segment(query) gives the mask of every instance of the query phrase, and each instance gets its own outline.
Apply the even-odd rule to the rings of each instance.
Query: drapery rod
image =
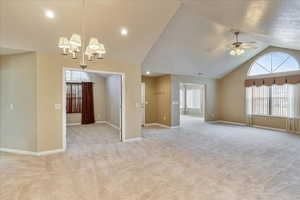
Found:
[[[77,85],[84,83],[90,83],[94,84],[94,82],[65,82],[68,84],[79,84]]]

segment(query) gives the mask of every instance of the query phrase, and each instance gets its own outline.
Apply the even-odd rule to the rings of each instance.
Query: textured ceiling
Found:
[[[97,37],[105,44],[108,52],[106,56],[113,59],[136,64],[141,64],[147,53],[162,32],[172,16],[174,15],[180,4],[177,0],[111,0],[87,0],[88,7],[87,11],[86,30],[88,37],[92,36]],[[70,36],[75,32],[80,33],[80,18],[82,10],[82,0],[0,0],[0,14],[1,18],[0,35],[0,46],[8,48],[40,51],[49,52],[58,52],[56,45],[60,36]],[[44,12],[47,8],[54,11],[56,16],[54,19],[49,19],[44,16]],[[127,37],[122,37],[119,30],[123,27],[128,28],[129,33]]]
[[[129,63],[142,64],[142,70],[157,73],[166,73],[195,75],[200,72],[209,77],[221,77],[269,46],[276,46],[300,50],[300,11],[300,0],[181,0],[182,4],[177,0],[88,0],[88,10],[86,27],[87,37],[94,36],[100,38],[105,45],[108,52],[107,57]],[[80,15],[82,11],[81,0],[0,0],[0,47],[33,51],[57,52],[56,44],[59,36],[69,36],[74,32],[80,33]],[[232,29],[242,31],[240,39],[244,41],[256,41],[259,48],[255,50],[250,50],[242,56],[238,57],[229,56],[226,46],[232,42],[233,38],[231,33]],[[43,15],[46,8],[54,11],[56,16],[53,20],[48,19]],[[122,37],[119,30],[123,27],[127,27],[130,34],[126,37]]]
[[[231,71],[264,49],[269,46],[276,46],[295,49],[300,49],[300,43],[297,41],[300,36],[300,0],[194,0],[183,0],[183,4],[171,21],[158,41],[153,47],[144,61],[142,67],[143,71],[161,72],[179,74],[187,74],[194,75],[200,72],[209,77],[220,77]],[[250,50],[245,55],[238,57],[233,57],[228,54],[228,50],[224,47],[232,42],[231,30],[242,30],[241,41],[257,41],[258,50]]]

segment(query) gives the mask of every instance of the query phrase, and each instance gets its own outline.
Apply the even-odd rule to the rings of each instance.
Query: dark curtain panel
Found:
[[[67,83],[66,103],[66,109],[67,113],[81,113],[82,107],[82,87],[81,83]]]
[[[88,124],[95,123],[94,114],[94,110],[93,93],[93,83],[91,82],[83,82],[82,85],[82,124]]]

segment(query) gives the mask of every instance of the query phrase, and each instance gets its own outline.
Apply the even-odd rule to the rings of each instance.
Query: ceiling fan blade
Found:
[[[253,49],[257,49],[258,47],[254,45],[248,43],[244,43],[239,47],[246,49],[250,49],[248,48]]]
[[[252,42],[244,42],[242,43],[249,44],[256,44],[256,42],[254,41],[250,41]]]

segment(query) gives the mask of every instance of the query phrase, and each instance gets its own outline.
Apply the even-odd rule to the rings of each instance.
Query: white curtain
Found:
[[[250,127],[253,123],[253,115],[261,115],[282,117],[286,117],[286,130],[292,132],[299,130],[300,106],[300,84],[285,84],[287,85],[282,85],[262,86],[258,87],[254,86],[246,88],[246,110],[247,122]]]
[[[288,103],[289,107],[287,115],[286,126],[286,130],[290,132],[295,132],[300,129],[299,128],[300,110],[300,84],[289,84],[288,87],[288,97],[289,101]]]

